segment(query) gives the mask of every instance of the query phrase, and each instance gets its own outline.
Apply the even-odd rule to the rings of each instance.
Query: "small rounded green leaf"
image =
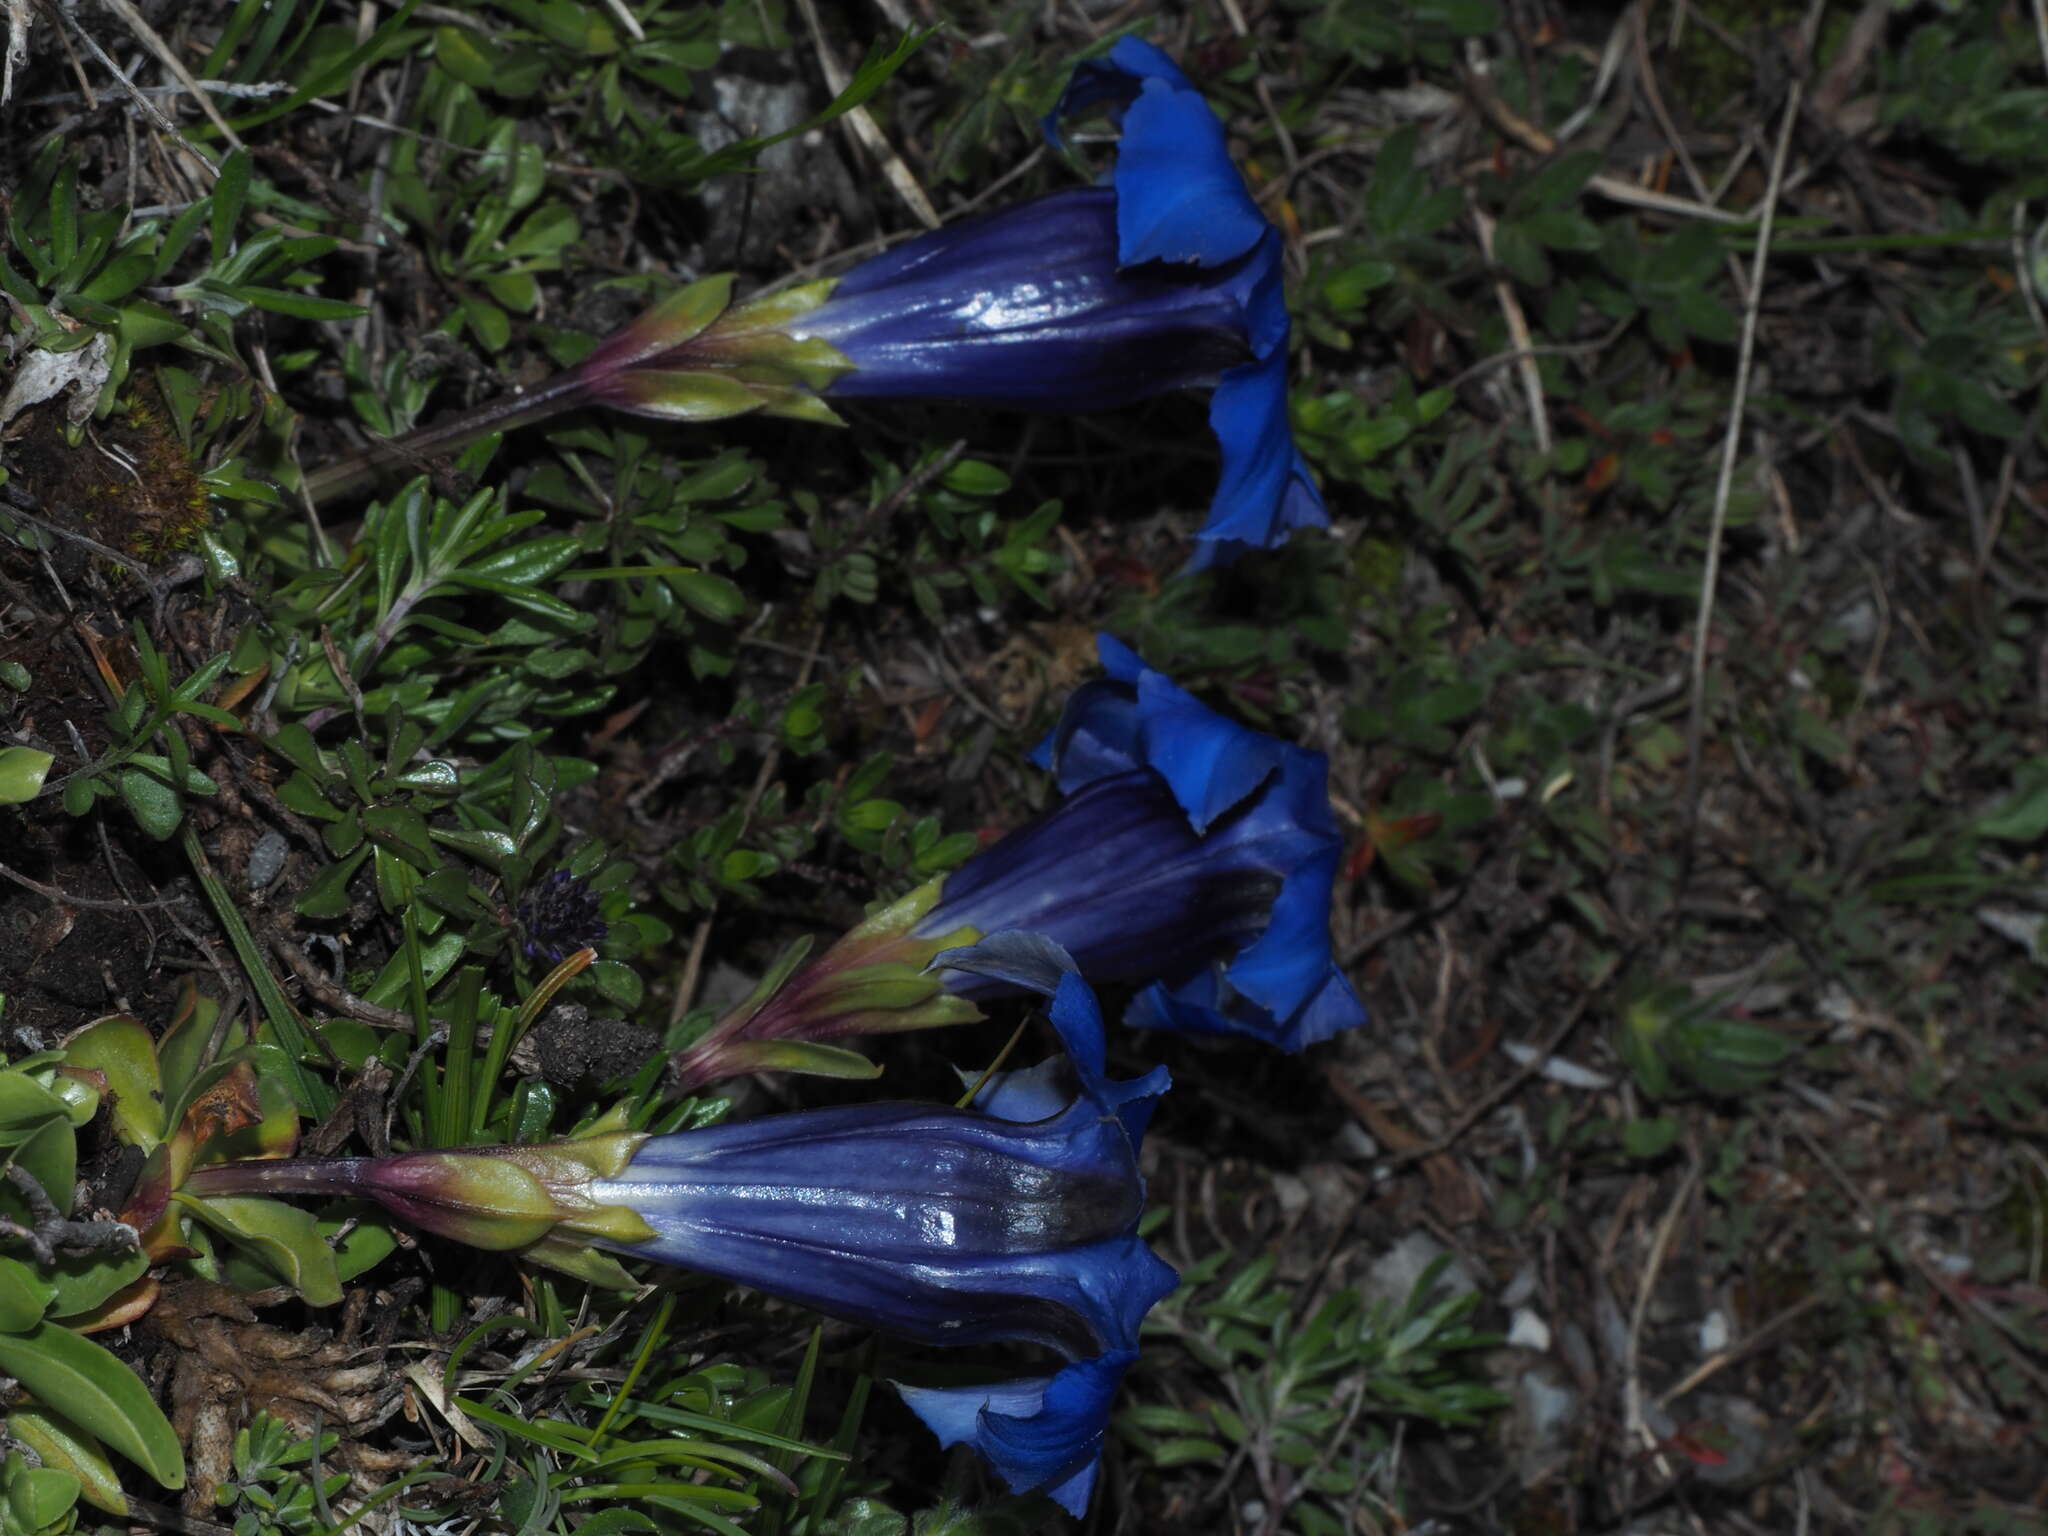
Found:
[[[8,1478],[4,1503],[6,1512],[24,1534],[41,1532],[53,1527],[73,1508],[81,1492],[79,1478],[57,1468],[24,1466]]]
[[[183,815],[182,803],[176,791],[153,775],[131,767],[120,774],[116,780],[120,796],[144,831],[159,841],[167,840],[176,832]]]
[[[52,1317],[60,1320],[79,1316],[101,1306],[117,1292],[141,1277],[149,1267],[149,1256],[139,1248],[129,1251],[60,1257],[56,1265],[45,1273],[54,1290],[54,1300],[49,1310]]]
[[[52,754],[23,746],[0,747],[0,804],[21,804],[33,799],[41,790],[49,769],[54,761]]]
[[[735,584],[723,576],[701,571],[681,571],[666,576],[667,583],[685,603],[705,616],[721,623],[730,623],[738,619],[746,610],[745,596]]]

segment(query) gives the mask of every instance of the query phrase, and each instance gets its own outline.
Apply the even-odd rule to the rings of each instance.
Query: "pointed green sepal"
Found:
[[[837,285],[838,278],[815,281],[749,299],[728,312],[723,330],[781,330],[792,321],[812,312],[826,302]]]
[[[608,1254],[570,1238],[555,1233],[524,1250],[519,1256],[527,1262],[546,1267],[604,1290],[631,1293],[641,1288],[620,1262]]]
[[[850,931],[833,947],[837,950],[881,938],[907,934],[942,898],[945,876],[940,876],[928,881],[872,914]]]
[[[635,320],[615,341],[616,353],[609,345],[601,350],[603,370],[631,367],[694,340],[730,309],[735,274],[723,273],[711,275],[667,295]]]
[[[727,373],[700,370],[634,368],[625,371],[607,386],[610,401],[618,407],[642,415],[679,422],[698,422],[725,419],[759,410],[767,403],[753,387]]]
[[[757,1040],[740,1042],[726,1049],[723,1058],[734,1074],[779,1071],[847,1080],[872,1080],[882,1075],[883,1067],[855,1051],[814,1042],[794,1040]]]
[[[764,397],[762,412],[766,415],[807,422],[814,425],[843,427],[846,421],[820,397],[807,391],[795,389],[778,390],[760,389]]]
[[[495,1251],[522,1249],[549,1235],[563,1218],[563,1207],[545,1185],[524,1167],[503,1158],[459,1153],[413,1154],[405,1170],[404,1205],[395,1207],[416,1224],[470,1246]],[[372,1185],[381,1200],[384,1191]]]

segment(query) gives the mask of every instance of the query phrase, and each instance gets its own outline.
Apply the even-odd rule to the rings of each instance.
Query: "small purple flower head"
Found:
[[[518,906],[517,916],[526,955],[552,967],[580,949],[594,947],[607,936],[608,927],[601,917],[599,900],[584,881],[563,870],[555,870],[532,887]]]
[[[1046,127],[1057,147],[1059,122],[1097,109],[1121,123],[1119,159],[1105,186],[1065,191],[934,231],[850,270],[821,306],[789,323],[790,337],[827,343],[854,366],[825,386],[827,398],[945,398],[1061,412],[1101,411],[1181,388],[1213,388],[1210,418],[1224,456],[1220,484],[1199,539],[1198,567],[1281,544],[1296,527],[1327,525],[1327,511],[1291,436],[1286,410],[1287,315],[1282,294],[1280,235],[1253,203],[1228,153],[1222,125],[1189,80],[1154,46],[1127,36],[1104,57],[1081,64]]]
[[[1108,635],[1098,643],[1109,677],[1079,688],[1035,759],[1052,770],[1066,800],[951,873],[915,931],[1035,929],[1069,948],[1090,981],[1150,982],[1125,1017],[1130,1024],[1199,1032],[1251,1034],[1295,1051],[1365,1022],[1365,1010],[1330,956],[1328,904],[1342,846],[1328,804],[1326,758],[1223,719]],[[1001,985],[987,975],[948,986],[970,998],[994,995]]]
[[[1136,1152],[1154,1103],[1168,1085],[1164,1068],[1127,1083],[1106,1076],[1100,1011],[1069,957],[1036,935],[1013,934],[937,958],[947,974],[999,974],[1009,989],[1043,992],[1069,1054],[1041,1068],[994,1075],[969,1109],[872,1103],[789,1114],[647,1139],[619,1174],[590,1184],[591,1201],[634,1211],[656,1234],[643,1242],[603,1244],[614,1251],[703,1270],[896,1335],[932,1345],[1032,1344],[1069,1362],[1056,1373],[987,1389],[903,1389],[907,1401],[948,1444],[969,1439],[1015,1491],[1043,1487],[1077,1515],[1085,1505],[1115,1386],[1136,1352],[1139,1321],[1177,1280],[1136,1234],[1145,1196]]]

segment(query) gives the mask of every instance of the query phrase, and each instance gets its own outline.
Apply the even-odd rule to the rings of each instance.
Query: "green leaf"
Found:
[[[61,1257],[47,1275],[55,1293],[49,1315],[60,1320],[90,1312],[140,1277],[149,1269],[149,1256],[139,1249],[123,1252]]]
[[[235,150],[223,160],[210,197],[209,230],[215,261],[223,260],[230,250],[232,238],[249,190],[252,167],[251,156],[244,150]]]
[[[0,1146],[15,1146],[51,1121],[67,1118],[65,1105],[62,1100],[18,1070],[0,1071]]]
[[[317,321],[345,321],[362,317],[367,312],[361,305],[298,292],[245,284],[236,285],[235,292],[257,308],[299,318]]]
[[[9,1518],[10,1527],[29,1536],[53,1527],[74,1508],[81,1491],[79,1479],[60,1468],[27,1467],[17,1453],[9,1458],[4,1497],[0,1507]]]
[[[1979,835],[2013,843],[2030,844],[2048,834],[2048,759],[2038,758],[2024,765],[2019,772],[2017,791],[1993,810],[1976,821],[1974,829]]]
[[[252,1255],[264,1266],[298,1290],[307,1303],[316,1306],[335,1305],[341,1300],[341,1283],[333,1251],[327,1245],[313,1214],[286,1202],[256,1197],[219,1197],[201,1200],[181,1193],[173,1197],[196,1218]]]
[[[79,1495],[91,1505],[118,1518],[127,1518],[131,1506],[121,1487],[119,1478],[99,1440],[61,1415],[43,1406],[17,1405],[10,1409],[5,1425],[9,1435],[36,1454],[45,1467],[69,1473],[79,1483]]]
[[[475,33],[464,27],[440,26],[434,32],[434,60],[453,77],[473,89],[482,90],[490,87],[502,61],[501,51],[489,45]]]
[[[143,1024],[125,1015],[111,1015],[93,1022],[71,1040],[64,1053],[68,1065],[102,1073],[106,1079],[112,1126],[120,1140],[148,1152],[164,1135],[162,1085],[155,1041]]]
[[[23,746],[0,747],[0,805],[27,803],[40,793],[48,771],[54,760],[52,754]]]
[[[511,325],[509,317],[502,308],[487,300],[476,297],[466,297],[461,303],[462,314],[479,342],[488,352],[500,351],[508,344],[511,336]]]
[[[406,806],[380,805],[364,809],[361,818],[363,830],[371,840],[423,871],[430,872],[439,866],[441,858],[434,846],[425,820],[419,813]]]
[[[326,868],[309,883],[296,905],[296,910],[303,916],[326,919],[342,916],[349,908],[348,885],[360,866],[370,856],[371,848],[365,843],[343,860]]]
[[[0,1255],[0,1333],[16,1334],[28,1331],[41,1321],[55,1296],[54,1288],[35,1271],[13,1258]]]
[[[533,585],[549,579],[566,567],[581,551],[581,541],[573,536],[562,535],[539,538],[491,554],[462,567],[464,575],[481,575],[522,585]]]
[[[398,1247],[396,1234],[374,1208],[365,1203],[357,1206],[347,1218],[331,1217],[321,1219],[318,1224],[323,1240],[331,1244],[338,1280],[345,1284],[371,1269]],[[337,1243],[332,1242],[346,1220],[355,1220],[357,1224]]]
[[[147,1389],[131,1369],[104,1348],[58,1325],[47,1322],[24,1334],[0,1336],[0,1371],[12,1376],[42,1403],[60,1405],[66,1417],[92,1425],[94,1433],[112,1449],[135,1463],[165,1489],[182,1488],[185,1479],[182,1451],[176,1434]]]
[[[949,469],[941,481],[947,488],[967,495],[984,497],[998,495],[1007,490],[1011,483],[1010,476],[997,467],[978,460],[962,460]]]
[[[183,816],[182,800],[176,790],[150,773],[131,767],[121,771],[116,781],[119,794],[145,833],[159,841],[168,840],[177,830]]]
[[[745,595],[737,585],[723,576],[701,571],[688,571],[671,574],[666,578],[669,585],[684,602],[707,617],[722,623],[734,622],[745,613],[747,605]]]
[[[1661,1116],[1652,1118],[1632,1120],[1624,1125],[1622,1135],[1623,1149],[1628,1156],[1639,1159],[1652,1159],[1660,1156],[1675,1144],[1682,1131],[1681,1123],[1675,1117]]]
[[[76,1196],[77,1136],[68,1116],[61,1121],[48,1123],[22,1141],[14,1150],[14,1162],[37,1180],[61,1214],[69,1216]]]

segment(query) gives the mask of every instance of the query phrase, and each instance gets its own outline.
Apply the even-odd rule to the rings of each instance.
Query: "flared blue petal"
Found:
[[[1167,780],[1197,833],[1207,832],[1216,819],[1247,798],[1278,771],[1289,748],[1286,744],[1219,715],[1160,673],[1148,671],[1137,684],[1137,705],[1148,765]]]
[[[1328,907],[1342,846],[1327,797],[1328,760],[1221,717],[1107,634],[1098,640],[1106,677],[1077,689],[1060,721],[1033,756],[1053,774],[1067,800],[949,875],[940,900],[925,920],[937,933],[948,920],[970,923],[986,932],[1011,924],[1036,927],[1059,938],[1091,978],[1153,981],[1125,1016],[1131,1025],[1253,1035],[1294,1051],[1365,1022],[1366,1011],[1331,959]]]
[[[1249,550],[1279,547],[1300,527],[1328,527],[1328,511],[1305,462],[1293,442],[1288,415],[1285,349],[1226,374],[1217,386],[1210,403],[1210,422],[1222,454],[1221,475],[1207,520],[1197,533],[1197,549],[1190,566],[1199,569],[1230,561]]]
[[[1068,795],[1094,781],[1145,766],[1137,713],[1130,708],[1130,688],[1112,678],[1084,683],[1071,695],[1055,728],[1028,754],[1030,762],[1054,772],[1059,791]]]
[[[1359,1026],[1370,1016],[1353,988],[1334,964],[1324,964],[1317,985],[1300,1008],[1290,1016],[1278,1016],[1239,993],[1230,984],[1227,966],[1220,964],[1174,987],[1157,982],[1138,995],[1126,1010],[1125,1021],[1130,1027],[1167,1029],[1183,1033],[1245,1036],[1260,1039],[1293,1053]]]
[[[1147,80],[1158,80],[1174,90],[1193,91],[1193,85],[1168,55],[1151,43],[1135,37],[1120,38],[1106,54],[1077,64],[1056,106],[1041,122],[1049,144],[1056,149],[1064,149],[1059,127],[1065,120],[1085,117],[1099,108],[1113,121],[1120,121],[1125,109]]]
[[[1078,64],[1064,93],[1044,125],[1050,143],[1060,148],[1059,123],[1101,109],[1122,127],[1112,182],[1118,198],[1119,259],[1127,266],[1156,261],[1214,266],[1235,260],[1257,245],[1270,227],[1251,199],[1229,154],[1224,128],[1201,95],[1166,54],[1140,38],[1121,38],[1105,56]]]
[[[1133,1349],[1072,1363],[1051,1378],[1026,1379],[988,1387],[922,1388],[897,1384],[898,1393],[945,1446],[970,1443],[1016,1493],[1042,1489],[1073,1516],[1085,1511],[1108,1426],[1109,1410],[1122,1377],[1137,1356]]]
[[[1128,266],[1157,261],[1219,267],[1244,255],[1273,230],[1250,197],[1229,153],[1223,125],[1198,92],[1148,79],[1125,112],[1113,182],[1117,197],[1119,259]]]

